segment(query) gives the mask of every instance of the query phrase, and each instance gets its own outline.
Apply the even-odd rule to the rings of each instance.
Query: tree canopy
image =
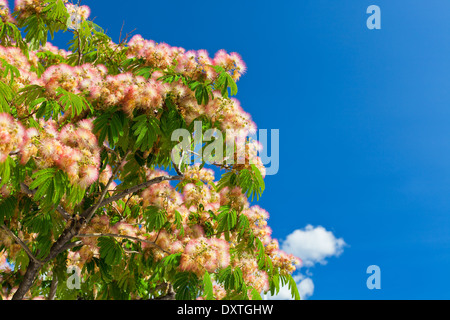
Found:
[[[204,50],[191,51],[146,39],[139,35],[125,36],[115,44],[102,28],[89,19],[90,9],[61,0],[16,0],[13,12],[5,0],[0,0],[0,266],[1,298],[7,299],[260,299],[263,292],[277,293],[282,285],[288,285],[294,299],[300,299],[292,273],[301,260],[280,250],[277,240],[271,237],[267,211],[251,203],[264,192],[265,168],[258,155],[261,145],[250,137],[256,130],[256,125],[235,97],[238,91],[236,83],[247,69],[239,54],[220,50],[212,57]],[[47,42],[58,32],[71,32],[73,36],[66,51]],[[172,134],[181,128],[194,138],[188,141],[189,149],[176,149],[181,144]],[[211,131],[223,135],[214,149],[204,143],[196,146],[199,137],[205,141],[213,141]],[[227,154],[227,161],[217,161],[216,155]],[[225,150],[231,140],[236,142],[231,150]],[[239,144],[245,152],[240,160]],[[198,157],[203,152],[211,157]]]

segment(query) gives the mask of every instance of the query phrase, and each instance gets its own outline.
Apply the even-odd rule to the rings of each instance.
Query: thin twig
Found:
[[[131,152],[132,151],[127,151],[123,158],[117,166],[112,174],[101,195],[97,203],[93,206],[84,211],[82,215],[81,216],[86,219],[85,221],[86,225],[91,219],[95,213],[96,210],[102,206],[101,204],[107,193],[109,187],[113,181],[116,175],[123,165],[126,159]]]
[[[14,151],[13,151],[9,153],[9,156],[12,156],[20,154],[20,151],[18,150]]]
[[[227,170],[231,170],[233,169],[232,165],[228,165],[215,162],[214,163],[210,163],[210,164]],[[201,157],[202,156],[198,153],[191,150],[186,150],[189,152],[199,157]],[[222,160],[227,160],[228,158],[226,157]]]
[[[179,176],[182,176],[183,174],[180,169],[182,161],[184,155],[184,151],[183,151],[181,156],[180,161],[178,165],[173,161],[172,162],[174,168],[176,172]]]
[[[78,39],[78,61],[77,65],[81,65],[82,55],[81,41],[80,34],[78,30],[74,31],[76,32]]]
[[[63,246],[60,250],[60,252],[63,252],[72,248],[79,246],[83,244],[82,241],[77,241],[73,242],[70,242]]]
[[[120,158],[117,152],[113,149],[105,145],[103,145],[103,146],[107,152],[109,152],[113,154],[118,158]]]
[[[120,31],[119,38],[119,45],[121,42],[122,34],[125,22],[124,20]]]
[[[18,244],[22,247],[30,258],[31,259],[37,264],[40,265],[42,264],[42,261],[38,260],[33,254],[26,244],[18,237],[7,227],[4,225],[1,226],[1,227],[4,231],[8,233],[8,235],[12,237],[15,241]]]

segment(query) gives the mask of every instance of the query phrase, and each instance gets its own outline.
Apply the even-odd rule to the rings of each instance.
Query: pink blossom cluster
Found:
[[[194,181],[201,181],[205,183],[209,184],[214,182],[215,176],[214,171],[211,169],[206,168],[202,168],[201,169],[200,164],[194,164],[188,167],[187,167],[183,173],[183,181],[193,182]]]
[[[14,243],[10,236],[2,229],[0,229],[0,244],[6,247],[7,248],[11,247]],[[4,259],[6,259],[6,255],[4,251],[3,254]],[[2,256],[2,253],[0,253],[0,256]]]
[[[36,161],[39,168],[46,168],[55,166],[67,173],[71,183],[76,184],[83,188],[86,188],[99,179],[100,155],[100,149],[98,145],[96,136],[92,133],[93,127],[93,123],[91,119],[86,119],[79,122],[76,125],[70,124],[65,125],[59,132],[55,121],[51,120],[47,121],[41,120],[41,127],[45,129],[40,135],[39,156]]]
[[[185,202],[186,207],[192,210],[196,210],[200,204],[203,205],[204,212],[211,210],[216,211],[220,206],[220,195],[213,189],[209,185],[189,183],[184,186],[183,190],[183,194]]]
[[[177,98],[176,102],[179,108],[181,113],[189,125],[193,120],[203,115],[205,115],[214,122],[219,121],[221,130],[236,130],[239,135],[243,135],[256,132],[256,125],[252,120],[250,114],[244,111],[237,99],[233,98],[223,98],[221,93],[218,91],[213,91],[214,100],[213,98],[205,105],[198,105],[197,101],[193,92],[179,82],[174,82],[169,86],[170,92],[174,93]]]
[[[45,5],[46,5],[44,0],[16,0],[15,3],[15,9],[13,10],[20,12],[20,18],[24,19],[34,14],[39,14],[44,9]],[[66,3],[68,1],[66,0],[62,0]]]
[[[0,271],[9,270],[10,268],[9,264],[7,262],[7,258],[5,252],[0,252]]]
[[[20,12],[20,18],[24,19],[32,15],[41,13],[47,4],[45,0],[15,0],[15,11]],[[89,17],[90,13],[90,8],[87,6],[79,6],[68,3],[68,0],[62,0],[65,5],[69,15],[78,15],[81,19],[85,20]]]
[[[164,84],[157,79],[163,74],[159,72],[155,72],[152,77],[148,79],[128,73],[124,73],[116,75],[107,75],[107,70],[105,66],[88,64],[73,67],[65,64],[52,65],[38,78],[33,70],[37,67],[38,61],[36,53],[30,51],[30,59],[26,58],[18,48],[6,48],[0,46],[0,57],[19,69],[20,75],[16,80],[16,85],[19,89],[29,84],[44,86],[47,94],[50,98],[57,98],[56,91],[59,87],[75,94],[81,94],[101,108],[106,108],[112,106],[121,105],[127,114],[131,114],[136,109],[141,109],[147,111],[155,111],[161,107],[166,96],[170,94],[175,98],[179,109],[188,124],[198,117],[205,115],[214,121],[218,120],[221,124],[221,130],[238,130],[244,137],[247,133],[256,131],[256,127],[249,114],[244,111],[236,99],[224,99],[219,92],[214,92],[215,99],[210,100],[206,106],[198,106],[194,93],[180,81],[169,84]],[[49,43],[38,51],[49,51],[65,57],[70,53],[56,48]]]
[[[19,122],[15,120],[12,116],[6,113],[0,113],[0,163],[5,162],[10,153],[26,151],[29,143],[34,136],[36,136],[37,132],[34,128],[29,129],[25,129],[23,125]],[[21,161],[26,162],[27,153]]]
[[[56,122],[52,120],[46,121],[40,119],[40,124],[43,130],[39,133],[36,128],[25,129],[22,124],[14,119],[11,115],[4,113],[0,113],[0,162],[4,162],[10,154],[20,156],[23,164],[27,162],[31,157],[35,157],[38,168],[47,168],[56,166],[67,173],[71,182],[75,183],[84,188],[89,186],[98,179],[99,175],[100,157],[100,149],[98,145],[96,136],[92,133],[93,125],[92,120],[88,119],[80,121],[77,125],[68,124],[58,131]]]
[[[148,79],[128,73],[124,73],[116,75],[107,75],[107,69],[102,65],[95,65],[87,64],[73,67],[63,64],[59,64],[48,68],[35,83],[44,86],[50,96],[54,98],[58,87],[77,94],[82,94],[89,100],[104,108],[120,105],[126,113],[131,115],[135,109],[141,109],[147,111],[155,111],[161,107],[166,95],[171,94],[175,99],[179,109],[188,124],[198,117],[204,115],[214,120],[219,120],[222,130],[230,129],[237,130],[243,135],[256,131],[256,127],[249,114],[244,111],[236,99],[224,99],[219,92],[215,92],[216,99],[210,100],[206,106],[199,106],[194,93],[180,81],[169,84],[164,84],[158,80],[161,73],[154,73],[152,77]]]
[[[254,235],[260,239],[264,245],[268,245],[272,239],[271,237],[272,231],[270,227],[268,226],[267,222],[269,215],[267,211],[261,208],[257,205],[253,205],[248,209],[243,211],[243,213],[247,217]]]
[[[266,174],[266,169],[261,159],[258,154],[263,148],[262,144],[258,141],[252,138],[247,136],[249,132],[244,130],[240,130],[240,132],[228,134],[226,138],[226,147],[236,145],[235,153],[230,156],[226,155],[232,159],[235,164],[235,168],[242,169],[249,169],[251,165],[255,165],[259,170],[262,177],[264,178]]]
[[[205,270],[211,273],[216,271],[219,268],[225,268],[230,264],[229,243],[222,239],[199,237],[188,242],[181,257],[180,264],[180,270],[193,272],[200,276],[204,274]]]
[[[233,262],[232,266],[235,268],[239,268],[242,272],[245,283],[249,285],[259,292],[267,292],[270,288],[269,284],[269,280],[267,272],[259,269],[258,264],[256,257],[248,255],[244,253],[240,259]]]
[[[164,43],[158,44],[151,40],[144,40],[141,35],[136,35],[128,42],[128,56],[144,59],[147,64],[159,70],[153,72],[152,77],[155,80],[159,79],[168,69],[173,67],[175,72],[190,78],[200,80],[204,78],[208,79],[212,83],[217,79],[218,73],[214,70],[214,66],[219,66],[230,72],[235,80],[238,80],[241,75],[245,72],[246,68],[245,64],[240,56],[236,53],[227,53],[223,50],[218,51],[214,58],[210,58],[206,50],[190,51],[177,47],[172,47]],[[256,127],[249,114],[242,109],[238,100],[233,98],[229,99],[222,98],[220,91],[214,91],[213,94],[215,98],[209,101],[206,106],[199,106],[193,92],[183,84],[182,85],[181,80],[167,85],[163,85],[162,91],[166,94],[171,92],[175,97],[179,109],[188,124],[201,115],[205,115],[214,121],[218,119],[221,123],[221,130],[231,129],[242,130],[249,132],[254,132]]]
[[[155,110],[161,106],[164,97],[162,93],[162,84],[152,79],[147,80],[140,76],[136,76],[130,73],[124,73],[116,75],[107,75],[107,70],[105,66],[88,64],[72,67],[64,64],[60,64],[49,67],[42,75],[37,84],[44,86],[51,97],[56,97],[56,89],[60,87],[70,92],[83,95],[89,100],[104,108],[112,106],[121,105],[128,114],[132,113],[134,109],[138,108],[146,110]]]
[[[248,199],[241,189],[242,188],[237,186],[232,188],[227,187],[223,188],[220,192],[220,204],[221,206],[228,205],[233,209],[239,212],[249,208],[249,203]]]
[[[297,267],[302,265],[302,260],[299,258],[293,255],[280,250],[278,241],[275,239],[271,239],[269,244],[266,245],[265,249],[266,253],[270,256],[274,267],[279,268],[284,273],[291,273],[295,271]]]
[[[90,9],[89,7],[84,5],[82,6],[75,5],[70,3],[66,3],[66,8],[69,15],[69,20],[68,27],[73,29],[77,29],[79,27],[76,25],[82,21],[87,20],[90,14]]]
[[[15,77],[15,83],[18,89],[19,89],[29,84],[33,84],[37,82],[38,78],[36,74],[32,69],[37,67],[38,63],[38,59],[36,53],[32,52],[29,52],[29,58],[26,57],[19,48],[13,47],[6,47],[0,46],[0,58],[5,60],[11,65],[17,68],[20,74],[16,79]],[[9,73],[7,78],[2,78],[0,75],[0,79],[5,82],[7,82],[12,79]],[[2,65],[0,62],[0,70],[4,70]]]
[[[0,0],[0,19],[4,22],[14,22],[14,18],[11,15],[10,9],[7,0]]]
[[[80,232],[84,234],[94,234],[98,233],[105,234],[112,234],[135,237],[138,236],[142,236],[144,230],[140,230],[137,226],[125,221],[121,221],[113,225],[110,224],[110,218],[106,215],[102,215],[100,216],[94,216],[90,224]],[[68,258],[73,261],[77,265],[82,267],[85,262],[89,262],[95,256],[99,256],[98,237],[82,237],[83,247],[79,250],[75,252],[70,252]]]
[[[110,164],[106,165],[105,169],[100,172],[99,178],[99,182],[103,184],[104,185],[106,185],[111,177],[112,177],[112,173],[113,174],[111,166],[109,165]]]
[[[128,53],[129,57],[137,57],[145,60],[147,65],[163,70],[165,70],[171,67],[175,67],[175,72],[180,73],[194,79],[205,78],[214,81],[218,75],[213,67],[218,65],[229,72],[236,81],[246,70],[246,66],[239,54],[234,52],[229,54],[224,50],[218,51],[213,59],[211,58],[206,50],[200,50],[196,51],[192,50],[186,51],[185,49],[177,47],[172,47],[165,43],[156,43],[151,40],[146,40],[140,35],[136,35],[127,43],[130,49]]]
[[[94,91],[93,88],[100,87],[107,74],[107,69],[103,66],[94,66],[90,64],[86,64],[81,66],[72,67],[65,64],[57,64],[49,67],[41,76],[39,80],[36,84],[44,86],[48,95],[52,97],[56,97],[56,89],[60,87],[75,94],[86,93],[84,94],[89,94]]]
[[[182,207],[183,200],[182,195],[178,192],[175,189],[168,181],[163,181],[163,182],[152,185],[145,189],[141,194],[143,207],[154,206],[165,210],[167,217],[168,221],[175,221],[175,210],[182,212],[186,211]],[[147,174],[147,179],[149,180],[160,176],[167,175],[166,173],[160,170],[149,170]]]

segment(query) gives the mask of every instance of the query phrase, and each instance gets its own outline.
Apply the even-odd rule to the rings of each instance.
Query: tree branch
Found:
[[[18,237],[7,227],[5,225],[1,225],[1,228],[10,236],[14,239],[16,243],[20,245],[25,251],[27,254],[36,264],[40,265],[44,262],[42,262],[36,258],[26,244]]]
[[[14,294],[12,298],[12,300],[22,300],[25,295],[28,291],[29,289],[32,285],[37,275],[40,268],[41,268],[42,264],[38,263],[33,260],[32,259],[28,265],[24,278],[23,279],[23,280]]]
[[[105,197],[112,182],[113,182],[116,175],[123,165],[126,159],[131,152],[132,151],[128,151],[124,156],[118,165],[115,169],[105,187],[97,203],[89,208],[83,212],[81,216],[85,219],[85,223],[88,223],[91,219],[98,208],[101,207],[101,203]]]
[[[55,300],[57,287],[58,285],[58,278],[56,274],[53,274],[52,276],[52,280],[49,294],[48,299],[49,300]]]
[[[154,184],[156,184],[165,181],[169,181],[180,180],[184,177],[183,176],[177,175],[175,176],[160,176],[143,183],[127,189],[118,194],[117,194],[106,199],[99,203],[97,209],[120,199],[130,194],[144,189]]]

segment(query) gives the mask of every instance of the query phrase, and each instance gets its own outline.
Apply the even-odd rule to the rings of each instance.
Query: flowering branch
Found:
[[[170,253],[159,246],[154,242],[144,239],[131,236],[115,234],[107,233],[104,234],[100,233],[93,233],[91,234],[79,234],[75,237],[110,237],[123,238],[131,240],[133,240],[146,243],[151,245],[155,247],[168,254],[170,254]]]
[[[168,181],[181,180],[183,177],[183,175],[177,175],[175,176],[160,176],[152,179],[148,181],[125,190],[120,193],[103,200],[103,201],[98,203],[97,205],[99,206],[95,209],[97,209],[113,202],[121,199],[128,195],[133,193],[144,189],[154,184],[156,184],[164,181]],[[83,215],[89,210],[91,209],[87,209],[83,214]]]

